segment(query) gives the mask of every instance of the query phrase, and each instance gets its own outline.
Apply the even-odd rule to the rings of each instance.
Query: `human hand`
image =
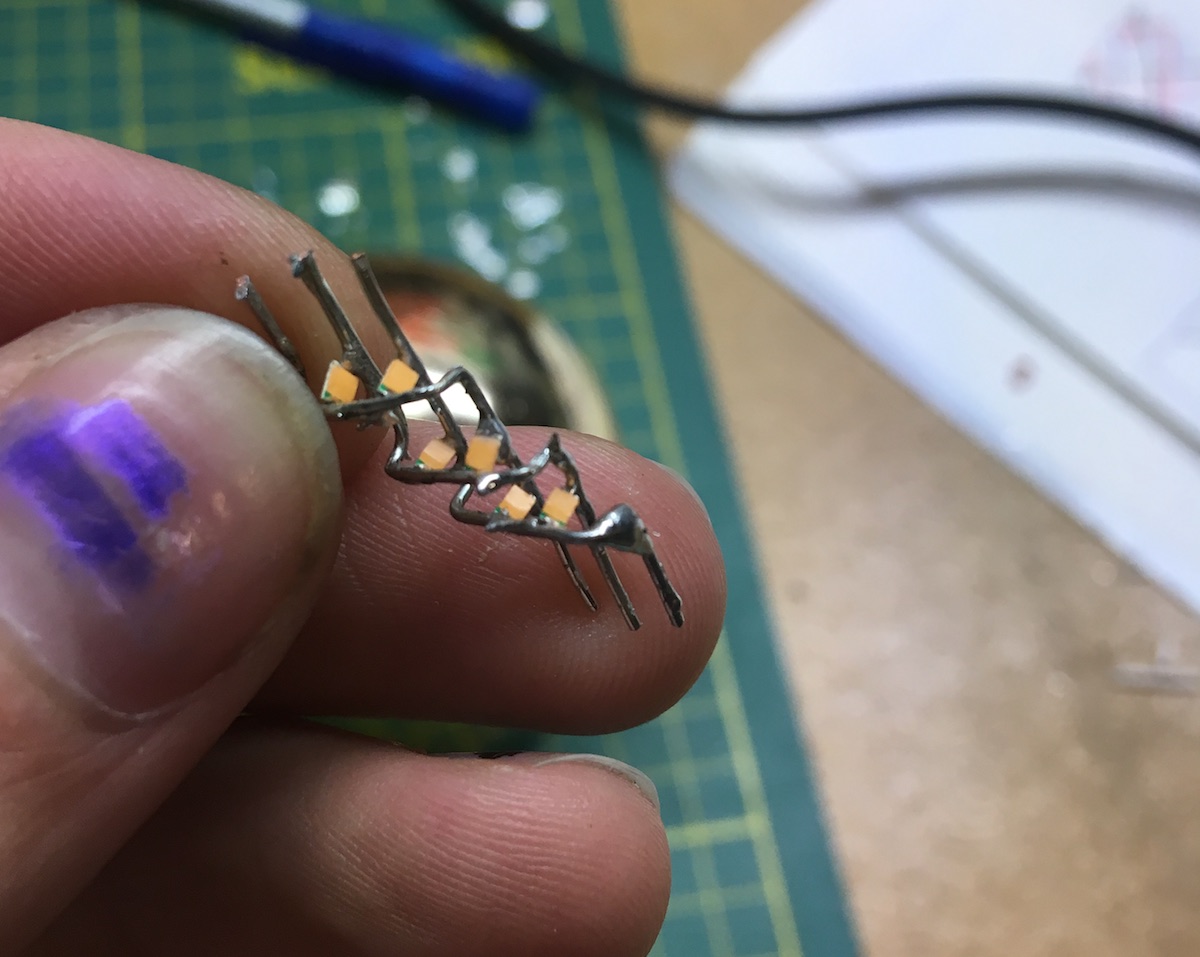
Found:
[[[231,294],[237,275],[250,273],[313,369],[337,347],[314,303],[285,270],[287,253],[314,248],[338,292],[355,288],[346,259],[305,225],[256,197],[194,172],[57,131],[0,120],[0,604],[0,954],[318,955],[393,954],[428,957],[645,954],[661,925],[670,884],[666,843],[651,791],[606,765],[530,754],[494,760],[436,758],[295,721],[297,715],[333,713],[489,723],[579,733],[609,731],[654,717],[690,687],[710,654],[724,611],[724,578],[714,537],[699,501],[668,471],[596,438],[567,437],[597,503],[631,502],[660,537],[655,543],[686,603],[687,625],[672,629],[637,558],[625,579],[646,625],[628,633],[613,602],[589,614],[550,549],[520,539],[492,538],[449,519],[444,489],[401,486],[383,474],[379,431],[329,430],[311,394],[266,343],[215,316],[246,318]],[[514,430],[523,453],[541,446],[541,430]]]

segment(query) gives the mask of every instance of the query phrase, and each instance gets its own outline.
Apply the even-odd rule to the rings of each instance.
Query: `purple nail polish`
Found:
[[[122,400],[110,400],[94,407],[81,409],[72,415],[66,425],[65,434],[71,445],[106,471],[122,480],[135,501],[150,518],[160,519],[166,516],[170,500],[173,495],[186,489],[186,476],[181,463],[171,455],[148,425],[136,413],[128,403]]]
[[[0,454],[0,466],[33,503],[72,555],[111,585],[133,591],[146,587],[153,578],[153,563],[141,545],[139,529],[105,487],[105,479],[116,480],[130,495],[138,524],[165,517],[172,497],[187,488],[183,468],[126,402],[112,400],[93,407],[67,406],[49,413],[43,403],[18,406],[6,418],[3,431],[8,437]]]
[[[113,583],[133,588],[146,586],[151,576],[150,561],[139,544],[136,532],[98,482],[85,468],[81,459],[56,432],[50,429],[41,429],[23,436],[11,444],[3,456],[3,468],[33,501],[42,515],[56,530],[70,552]]]

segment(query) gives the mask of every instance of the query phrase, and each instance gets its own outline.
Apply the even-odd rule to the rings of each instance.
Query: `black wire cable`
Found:
[[[1200,130],[1167,120],[1155,112],[1059,94],[1003,90],[957,91],[924,95],[861,100],[818,106],[781,109],[741,109],[642,82],[567,51],[511,24],[485,0],[442,0],[445,4],[482,32],[490,35],[543,71],[560,80],[589,83],[600,90],[673,115],[742,124],[785,126],[809,126],[924,114],[1002,112],[1045,116],[1094,122],[1169,141],[1200,153]]]

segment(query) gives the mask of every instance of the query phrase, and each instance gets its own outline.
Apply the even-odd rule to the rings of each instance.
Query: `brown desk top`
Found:
[[[678,209],[674,222],[732,440],[786,658],[866,951],[874,956],[1200,955],[1200,699],[1134,696],[1115,691],[1109,675],[1114,661],[1151,661],[1157,640],[1178,644],[1182,662],[1200,662],[1198,621],[1117,559],[1088,533],[939,418],[821,323],[818,317]],[[799,1],[618,0],[637,70],[681,87],[716,92],[732,79],[751,53],[800,6]],[[680,141],[681,129],[657,123],[652,135],[663,150]],[[792,488],[777,488],[759,476],[782,466],[797,477]]]

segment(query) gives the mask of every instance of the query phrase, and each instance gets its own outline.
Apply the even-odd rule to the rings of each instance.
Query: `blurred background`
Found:
[[[1159,525],[1193,532],[1191,511],[1149,515],[1141,552],[1113,532],[1124,502],[1189,494],[1191,473],[1071,494],[1072,435],[1130,458],[1122,436],[1100,435],[1107,398],[1054,391],[1056,325],[1023,332],[1038,341],[1001,349],[989,337],[1007,318],[934,286],[949,254],[888,282],[889,264],[914,262],[911,237],[852,232],[878,216],[937,214],[881,187],[939,177],[979,170],[928,127],[891,132],[900,139],[822,139],[823,132],[700,131],[608,101],[593,89],[549,83],[530,131],[516,134],[409,91],[373,89],[252,43],[237,31],[169,6],[89,0],[7,0],[0,12],[0,112],[103,138],[220,176],[292,209],[348,251],[367,250],[382,264],[390,295],[434,368],[462,359],[482,373],[510,422],[548,420],[609,434],[684,473],[710,507],[730,571],[727,631],[711,666],[685,701],[651,725],[588,742],[468,728],[369,727],[445,750],[522,745],[598,749],[647,770],[659,788],[673,856],[675,886],[659,957],[805,955],[1200,954],[1199,708],[1195,697],[1200,631],[1188,603],[1192,548],[1156,564]],[[1190,118],[1192,67],[1200,61],[1200,19],[1180,4],[1140,20],[1116,2],[1078,3],[1048,26],[1031,0],[952,11],[936,0],[913,0],[911,12],[867,0],[689,0],[490,0],[511,24],[605,65],[716,98],[740,75],[735,99],[776,102],[973,78],[936,59],[955,32],[963,55],[990,82],[1037,80]],[[1087,213],[1197,235],[1195,158],[1120,140],[1115,158],[1072,133],[1049,146],[1021,126],[966,129],[1007,176],[1088,159]],[[1103,310],[1052,296],[1004,256],[1028,247],[1089,287],[1126,264],[1157,290],[1194,267],[1159,254],[1151,271],[1135,253],[1076,249],[1040,223],[1069,221],[1028,178],[998,199],[1013,221],[955,233],[983,266],[1065,325]],[[462,61],[533,76],[521,60],[434,0],[321,0],[320,10],[403,28]],[[938,350],[964,367],[994,356],[1002,400],[1056,403],[995,406],[950,374],[877,331],[910,309],[953,324]],[[869,168],[850,191],[784,150],[805,148],[842,170],[870,165],[852,151],[906,158],[899,168]],[[1151,178],[1158,204],[1136,197],[1114,211],[1099,173]],[[1001,449],[989,432],[990,423],[1020,423],[1021,441]],[[837,282],[869,288],[880,275],[875,301],[848,303]],[[720,192],[768,176],[787,179],[753,195]],[[1139,299],[1101,293],[1137,325]],[[1043,436],[1023,417],[1061,429]],[[855,254],[823,260],[841,242]]]

